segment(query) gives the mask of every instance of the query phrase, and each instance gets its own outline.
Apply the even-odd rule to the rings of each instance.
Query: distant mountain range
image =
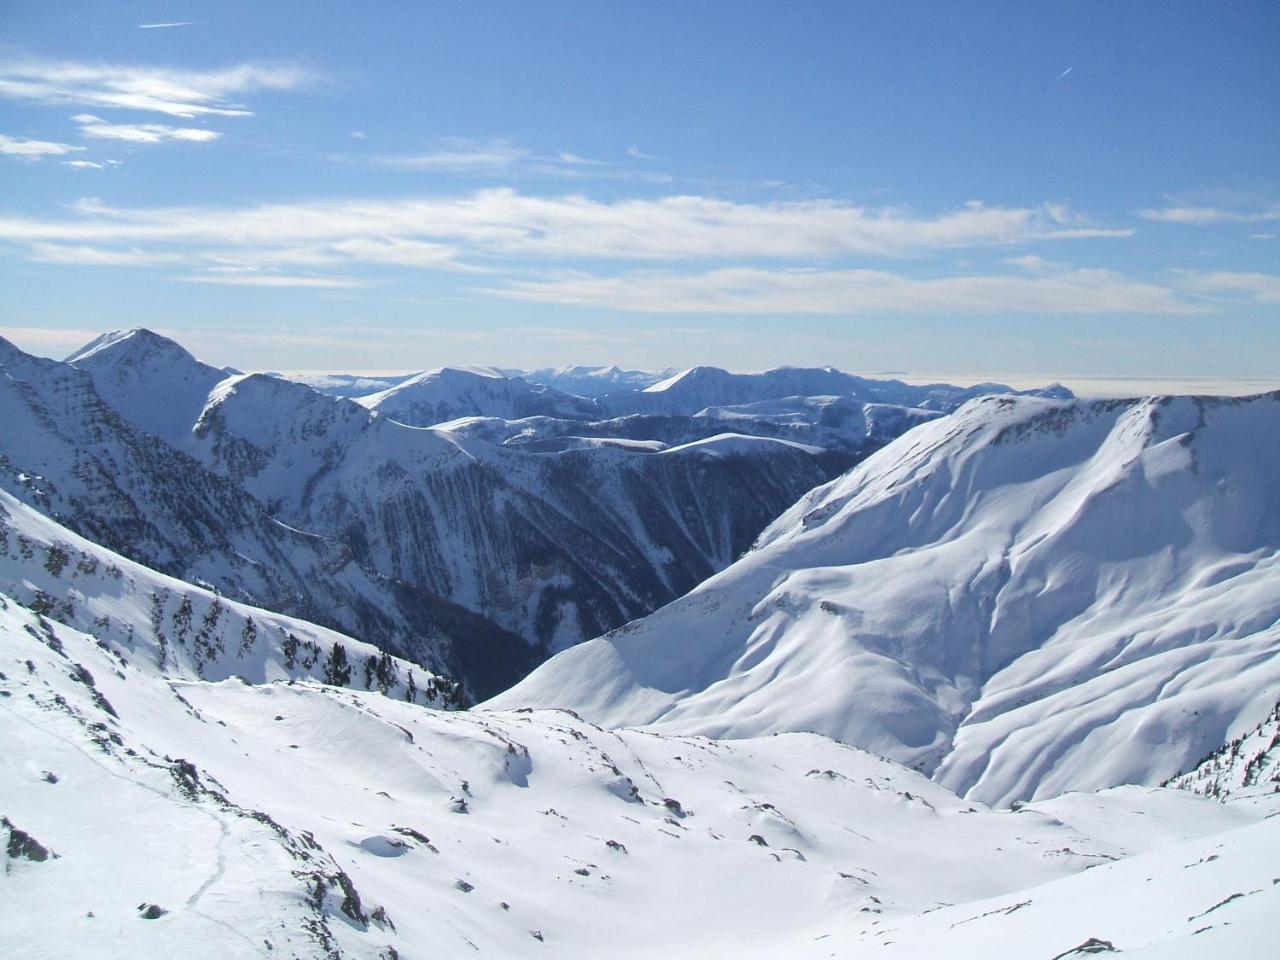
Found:
[[[330,626],[462,680],[474,698],[493,694],[521,677],[543,657],[655,610],[741,556],[764,527],[807,490],[830,479],[897,435],[959,401],[968,390],[865,381],[830,370],[783,370],[744,376],[701,368],[661,381],[614,369],[563,368],[544,379],[610,385],[589,398],[486,368],[430,371],[351,400],[271,375],[234,373],[198,361],[176,343],[143,329],[106,333],[61,363],[28,356],[7,343],[0,346],[0,408],[13,426],[0,440],[2,487],[102,545],[180,578],[207,583],[233,597]],[[708,402],[745,399],[748,403],[710,409]],[[825,391],[811,396],[782,396],[790,390]],[[917,406],[871,400],[889,396]]]

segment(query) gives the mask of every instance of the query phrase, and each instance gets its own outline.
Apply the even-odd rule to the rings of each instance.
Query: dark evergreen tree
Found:
[[[344,646],[340,643],[334,642],[324,669],[324,683],[336,686],[345,686],[350,682],[351,672],[351,666]]]

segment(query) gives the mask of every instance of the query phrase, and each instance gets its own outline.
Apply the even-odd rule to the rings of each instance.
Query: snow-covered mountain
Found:
[[[291,373],[287,374],[276,371],[267,371],[268,375],[304,384],[325,395],[350,398],[364,396],[389,389],[410,378],[415,374],[378,375],[348,374],[335,373],[331,374],[311,374]]]
[[[913,765],[965,796],[1000,804],[1126,782],[1155,783],[1189,767],[1233,733],[1257,723],[1280,694],[1280,399],[1274,394],[1244,399],[1168,398],[1093,403],[1010,397],[987,397],[908,433],[842,477],[810,493],[768,528],[751,554],[657,613],[555,657],[491,706],[567,706],[606,726],[645,724],[664,731],[734,737],[795,730],[820,731]]]
[[[935,411],[884,404],[863,403],[849,397],[793,397],[728,407],[711,407],[691,416],[637,414],[602,420],[580,420],[536,416],[513,420],[491,417],[468,417],[439,425],[456,434],[532,451],[550,452],[605,443],[661,450],[729,433],[800,443],[845,455],[854,463],[922,422],[944,415]]]
[[[110,649],[119,661],[168,678],[220,680],[235,677],[254,683],[283,679],[317,679],[341,686],[357,686],[423,704],[450,708],[462,706],[460,685],[432,674],[361,641],[314,624],[250,606],[143,566],[84,539],[0,490],[0,592],[41,615],[73,627]]]
[[[207,581],[231,596],[332,626],[464,679],[473,697],[490,695],[526,673],[547,648],[569,645],[648,612],[688,590],[745,551],[759,531],[802,492],[838,473],[849,459],[810,446],[780,441],[739,442],[729,437],[655,453],[646,445],[588,444],[553,455],[498,447],[446,430],[416,429],[287,380],[260,374],[228,376],[153,333],[137,331],[105,337],[76,355],[75,365],[39,360],[6,346],[7,404],[15,429],[0,436],[0,452],[8,457],[7,489],[93,539],[170,574]]]
[[[671,376],[676,371],[669,369],[650,371],[625,370],[613,365],[604,366],[566,365],[555,368],[543,368],[535,370],[511,372],[532,383],[542,384],[564,392],[587,398],[598,398],[608,393],[629,390],[641,390]]]
[[[565,712],[448,714],[371,692],[300,682],[207,681],[162,674],[113,635],[98,639],[0,597],[0,839],[5,847],[0,922],[7,956],[386,958],[488,956],[823,958],[837,956],[997,958],[1076,957],[1117,950],[1136,957],[1219,956],[1257,960],[1276,954],[1280,821],[1275,797],[1248,805],[1216,803],[1186,791],[1138,788],[1066,796],[1011,812],[964,800],[910,770],[816,735],[798,734],[735,742],[604,731]]]
[[[511,419],[539,416],[578,419],[599,419],[598,403],[562,392],[552,387],[530,383],[520,378],[449,368],[441,368],[416,375],[384,390],[357,398],[360,404],[391,419],[412,426],[426,427],[465,417],[484,416]]]
[[[875,380],[848,374],[830,367],[814,368],[781,367],[757,373],[732,373],[721,368],[702,366],[688,369],[637,392],[612,393],[601,398],[601,403],[615,415],[640,413],[693,415],[710,407],[734,406],[799,397],[843,397],[868,403],[877,403],[949,412],[975,396],[991,394],[1019,394],[1007,385],[990,383],[961,387],[945,384],[913,385],[897,380]],[[1049,387],[1023,393],[1060,399],[1071,398],[1071,392],[1057,383]]]
[[[322,624],[470,682],[471,696],[501,688],[528,670],[535,659],[526,642],[482,616],[411,583],[387,577],[363,562],[347,543],[280,523],[260,500],[172,444],[131,424],[98,394],[93,379],[102,378],[122,409],[148,412],[141,397],[134,403],[125,388],[148,382],[131,376],[114,377],[110,365],[98,361],[92,373],[71,365],[32,357],[0,340],[0,488],[90,540],[173,577],[215,585],[226,597]],[[161,363],[153,368],[186,384],[191,371]],[[175,390],[170,408],[182,412],[182,392]]]

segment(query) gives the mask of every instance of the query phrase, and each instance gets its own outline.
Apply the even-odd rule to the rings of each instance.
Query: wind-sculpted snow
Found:
[[[387,958],[436,956],[569,957],[732,956],[750,958],[857,956],[992,958],[1065,956],[1082,943],[1105,940],[1127,954],[1271,957],[1279,940],[1273,920],[1280,889],[1271,882],[1280,841],[1275,805],[1238,809],[1180,791],[1136,789],[1067,797],[1016,813],[991,811],[888,761],[808,733],[726,743],[632,731],[608,732],[564,712],[445,714],[381,695],[305,682],[202,681],[162,675],[111,634],[98,640],[0,597],[0,832],[6,851],[0,923],[8,956]]]
[[[951,417],[920,426],[831,483],[808,494],[767,529],[753,552],[678,602],[550,661],[492,705],[567,706],[606,726],[648,724],[665,731],[735,737],[790,730],[817,730],[916,766],[963,795],[997,803],[1132,782],[1155,783],[1185,769],[1273,707],[1280,688],[1280,394],[1242,399],[1175,398],[1089,403],[992,396],[972,402]]]

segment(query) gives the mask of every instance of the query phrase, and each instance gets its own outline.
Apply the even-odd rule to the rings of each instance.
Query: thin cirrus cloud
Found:
[[[91,200],[74,204],[75,217],[56,219],[0,217],[0,231],[14,241],[83,242],[195,242],[243,246],[292,246],[366,238],[393,238],[452,243],[469,253],[489,257],[509,255],[572,256],[600,259],[666,260],[748,258],[834,258],[847,255],[905,256],[936,250],[1006,245],[1036,240],[1128,237],[1131,231],[1092,226],[1060,207],[1010,208],[971,203],[941,214],[920,216],[900,209],[871,210],[834,201],[742,203],[689,195],[601,203],[581,195],[541,197],[502,187],[453,197],[319,201],[234,208],[207,207],[113,208]]]
[[[528,270],[534,257],[549,271],[568,258],[637,263],[742,260],[797,261],[804,270],[735,266],[694,274],[634,270],[619,276],[563,275],[496,283],[481,292],[489,296],[660,313],[843,313],[928,310],[1188,313],[1204,308],[1179,299],[1176,290],[1130,279],[1111,271],[1076,270],[1037,256],[1010,257],[1019,274],[924,279],[879,270],[814,268],[814,261],[838,261],[851,256],[910,257],[937,251],[1013,245],[1027,241],[1129,236],[1129,231],[1094,226],[1060,205],[1008,209],[972,203],[934,215],[919,215],[899,209],[872,210],[834,201],[747,203],[692,196],[601,202],[578,195],[539,198],[504,187],[452,197],[323,201],[243,207],[114,208],[92,200],[79,201],[64,219],[0,218],[0,232],[46,262],[131,266],[183,263],[192,270],[183,281],[248,286],[357,287],[365,281],[325,273],[354,263],[427,270]]]
[[[110,123],[92,114],[79,114],[71,118],[79,124],[82,135],[89,138],[115,140],[138,144],[156,144],[168,141],[210,142],[222,136],[218,132],[201,128],[184,128],[155,123],[122,124]]]
[[[355,288],[365,286],[363,281],[344,277],[230,272],[231,273],[210,273],[182,276],[177,279],[184,282],[220,285],[278,288],[305,288],[340,289]]]
[[[73,153],[83,151],[83,147],[55,142],[39,140],[15,138],[0,133],[0,154],[32,160],[53,156],[62,156]]]
[[[1134,280],[1109,270],[1065,270],[1038,276],[972,275],[922,279],[884,271],[861,269],[837,270],[736,268],[712,271],[692,276],[646,270],[618,277],[570,276],[549,280],[515,282],[488,290],[493,295],[518,300],[665,314],[778,314],[959,313],[1029,313],[1082,314],[1122,313],[1185,314],[1201,312],[1201,307],[1179,300],[1173,289]]]
[[[1210,206],[1178,206],[1150,209],[1141,209],[1136,211],[1138,216],[1148,221],[1199,226],[1226,223],[1260,223],[1280,220],[1280,204],[1263,210],[1250,212],[1232,211]]]
[[[586,157],[565,150],[552,155],[542,155],[504,140],[474,141],[456,138],[446,138],[434,149],[416,153],[374,156],[366,160],[376,166],[401,171],[457,174],[478,177],[504,177],[519,174],[533,174],[558,177],[653,178],[653,174],[644,174],[619,168],[610,162]]]
[[[413,154],[374,157],[372,161],[376,165],[399,170],[453,173],[479,174],[507,172],[531,154],[528,150],[515,147],[503,141],[495,141],[488,143],[452,143],[439,149]],[[365,139],[362,133],[358,139]]]
[[[302,67],[287,64],[243,63],[215,70],[184,70],[83,62],[28,59],[0,64],[0,98],[57,105],[71,104],[96,108],[124,109],[188,119],[204,116],[252,116],[252,111],[232,98],[257,92],[294,90],[316,82],[316,75]]]
[[[1178,274],[1187,290],[1204,296],[1240,299],[1265,304],[1280,304],[1280,276],[1255,272],[1214,271],[1210,272],[1179,271]]]

